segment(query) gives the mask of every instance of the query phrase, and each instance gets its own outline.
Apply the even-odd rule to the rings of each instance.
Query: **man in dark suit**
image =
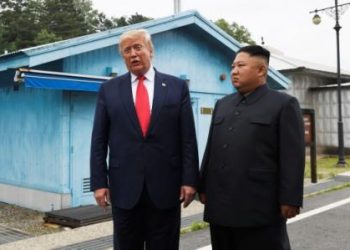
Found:
[[[210,228],[213,250],[254,250],[258,249],[275,250],[290,249],[286,226],[286,220],[297,215],[302,204],[304,165],[305,157],[303,121],[298,102],[295,98],[283,93],[270,89],[266,84],[270,52],[262,47],[253,45],[241,48],[237,53],[232,65],[231,75],[233,84],[237,92],[227,96],[217,102],[213,115],[206,149],[201,168],[201,177],[200,198],[205,205],[204,220],[210,223]]]
[[[114,224],[114,247],[120,250],[139,250],[144,249],[144,244],[148,250],[165,250],[178,249],[179,241],[180,217],[180,202],[186,207],[193,200],[198,182],[198,157],[194,123],[188,87],[185,81],[170,75],[161,73],[154,69],[151,62],[153,54],[153,46],[149,33],[144,30],[135,30],[124,33],[120,39],[119,48],[129,72],[106,82],[102,85],[98,95],[91,144],[91,185],[98,205],[105,208],[111,201]],[[109,159],[108,168],[106,162],[107,152]]]

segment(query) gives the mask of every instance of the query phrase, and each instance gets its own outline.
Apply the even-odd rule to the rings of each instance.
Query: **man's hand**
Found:
[[[103,188],[95,190],[94,195],[95,199],[97,203],[100,207],[105,208],[110,204],[110,196],[109,189],[107,188]]]
[[[282,205],[280,206],[281,212],[281,214],[283,218],[288,219],[292,218],[299,214],[300,212],[300,207],[293,206],[289,205]]]
[[[202,204],[206,204],[207,198],[206,199],[206,194],[204,193],[199,193],[199,199]]]
[[[194,187],[188,186],[183,185],[182,187],[181,185],[180,196],[180,201],[183,202],[183,207],[186,208],[192,201],[193,200],[196,193],[196,189]]]

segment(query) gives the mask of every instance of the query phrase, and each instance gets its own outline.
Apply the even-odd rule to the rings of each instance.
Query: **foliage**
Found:
[[[251,37],[251,35],[247,28],[242,25],[240,25],[235,22],[234,22],[231,24],[230,24],[224,19],[218,19],[216,22],[215,20],[215,24],[219,27],[229,35],[238,41],[238,42],[247,44],[254,45],[256,44],[254,40]]]
[[[136,12],[136,13],[127,19],[127,23],[129,24],[133,24],[146,21],[150,20],[153,18],[146,17],[141,15]]]
[[[121,27],[129,25],[126,17],[124,16],[123,16],[119,18],[114,18],[112,19],[114,23],[115,23],[117,27]]]
[[[41,26],[46,28],[50,32],[63,39],[67,39],[75,36],[79,36],[90,33],[91,31],[87,21],[86,23],[86,17],[89,10],[85,6],[85,1],[59,0],[47,0],[43,2],[42,16],[40,20]],[[83,1],[84,6],[79,6],[78,4]]]
[[[337,162],[338,158],[334,156],[324,156],[318,158],[316,163],[317,167],[317,176],[319,180],[322,179],[326,179],[331,178],[339,174],[350,170],[349,165],[347,167],[343,168],[336,168],[335,166]],[[305,166],[305,178],[311,178],[311,173],[310,162],[311,161],[307,160]],[[347,158],[345,161],[350,162],[350,158]]]
[[[125,16],[123,16],[119,18],[112,18],[113,21],[115,25],[115,27],[121,27],[146,21],[151,20],[152,20],[152,18],[141,15],[136,12],[135,14],[130,16],[129,18]]]
[[[194,222],[188,227],[182,228],[180,232],[182,234],[184,234],[200,230],[207,228],[210,225],[206,222],[200,221],[196,221],[198,222]]]
[[[40,30],[38,26],[39,19],[38,17],[39,5],[39,1],[31,0],[6,0],[1,2],[0,17],[1,22],[0,25],[0,54],[5,50],[12,51],[18,48],[22,48],[35,45],[34,41],[36,34]]]
[[[128,17],[123,16],[119,18],[107,18],[105,14],[93,9],[91,0],[0,0],[0,55],[6,51],[10,52],[28,47],[39,45],[80,36],[140,22],[152,19],[137,13]]]
[[[35,39],[34,38],[34,43],[37,44],[42,44],[51,43],[62,39],[61,37],[57,37],[54,32],[49,32],[48,30],[44,29],[42,29],[37,35]]]

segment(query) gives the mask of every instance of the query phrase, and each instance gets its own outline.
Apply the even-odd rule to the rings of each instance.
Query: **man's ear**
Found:
[[[258,75],[261,76],[265,76],[267,75],[268,67],[264,64],[260,64],[258,67]]]

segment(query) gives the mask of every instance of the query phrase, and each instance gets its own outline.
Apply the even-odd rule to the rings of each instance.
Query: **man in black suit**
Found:
[[[274,250],[291,249],[286,229],[286,220],[297,215],[302,204],[303,190],[303,181],[305,157],[303,120],[298,102],[295,98],[283,93],[270,89],[266,84],[270,52],[262,47],[253,45],[241,48],[237,53],[232,65],[231,75],[233,84],[237,92],[227,96],[217,102],[214,111],[207,144],[201,168],[201,178],[200,199],[205,205],[204,220],[210,223],[210,228],[213,250],[254,250],[259,249]]]
[[[124,33],[120,39],[119,48],[129,72],[106,82],[101,87],[98,95],[91,144],[91,185],[98,205],[105,208],[111,201],[114,224],[114,247],[120,250],[142,250],[145,244],[147,250],[167,250],[178,249],[179,241],[180,217],[180,202],[186,207],[193,200],[198,182],[198,156],[193,115],[188,87],[185,81],[170,75],[161,73],[154,69],[151,62],[153,54],[153,46],[149,33],[144,30],[135,30]],[[109,161],[108,168],[106,162],[107,152],[109,152]]]

